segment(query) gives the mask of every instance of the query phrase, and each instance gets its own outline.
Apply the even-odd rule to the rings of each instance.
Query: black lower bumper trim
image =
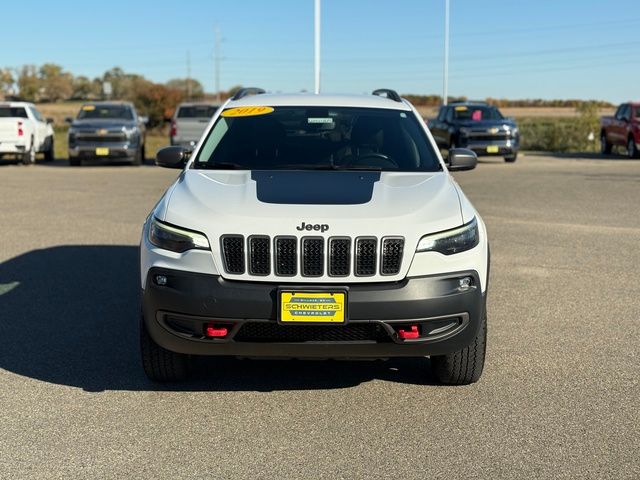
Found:
[[[452,274],[409,278],[402,281],[373,284],[348,284],[349,319],[345,325],[281,325],[277,323],[277,291],[281,284],[271,283],[228,281],[218,276],[154,268],[149,271],[143,297],[143,312],[148,331],[156,343],[175,352],[202,355],[268,356],[287,357],[368,357],[421,356],[448,353],[465,347],[474,340],[484,308],[484,297],[481,292],[478,274],[474,271],[457,272]],[[211,338],[206,335],[206,327],[211,326],[225,328],[228,333],[223,338]],[[472,277],[472,287],[464,291],[458,290],[460,277]],[[405,338],[400,330],[409,330],[414,325],[419,333],[418,338]],[[158,286],[154,280],[158,274],[166,277],[166,285]]]

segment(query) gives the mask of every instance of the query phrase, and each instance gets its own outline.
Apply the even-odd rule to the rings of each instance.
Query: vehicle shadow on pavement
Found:
[[[412,384],[435,384],[429,372],[428,359],[395,359],[384,362],[328,361],[260,361],[213,357],[196,359],[193,381],[169,385],[158,385],[147,380],[141,368],[138,339],[139,331],[139,299],[138,248],[134,246],[91,245],[87,246],[61,246],[32,251],[0,263],[0,368],[16,374],[46,382],[71,386],[94,392],[109,390],[244,391],[259,391],[345,388],[376,379]]]

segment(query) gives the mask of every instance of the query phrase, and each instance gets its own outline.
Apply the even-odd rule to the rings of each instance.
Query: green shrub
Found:
[[[521,134],[521,149],[526,150],[561,152],[592,152],[598,150],[598,143],[600,123],[598,108],[595,103],[586,103],[578,107],[578,117],[527,117],[518,119],[518,124]]]

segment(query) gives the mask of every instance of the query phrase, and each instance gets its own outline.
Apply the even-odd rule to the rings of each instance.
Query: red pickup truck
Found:
[[[616,111],[615,116],[602,117],[601,122],[601,153],[606,154],[611,152],[612,146],[617,145],[626,146],[629,157],[637,159],[640,155],[640,103],[634,103],[630,102],[621,104]]]

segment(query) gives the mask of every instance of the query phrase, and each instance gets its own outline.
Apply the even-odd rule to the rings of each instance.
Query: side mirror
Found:
[[[73,123],[73,118],[71,117],[65,117],[65,122],[70,124]]]
[[[449,150],[448,159],[448,167],[450,171],[456,171],[471,170],[475,168],[477,164],[477,155],[472,150],[464,148],[454,148]]]
[[[155,163],[159,166],[167,168],[178,168],[182,169],[185,165],[192,151],[187,150],[180,146],[169,146],[161,149],[157,152]]]
[[[54,119],[49,117],[50,118],[46,118],[46,123],[51,124],[55,123],[54,122]]]
[[[140,116],[138,117],[140,122],[141,123],[145,125],[149,122],[149,118],[146,116]]]

